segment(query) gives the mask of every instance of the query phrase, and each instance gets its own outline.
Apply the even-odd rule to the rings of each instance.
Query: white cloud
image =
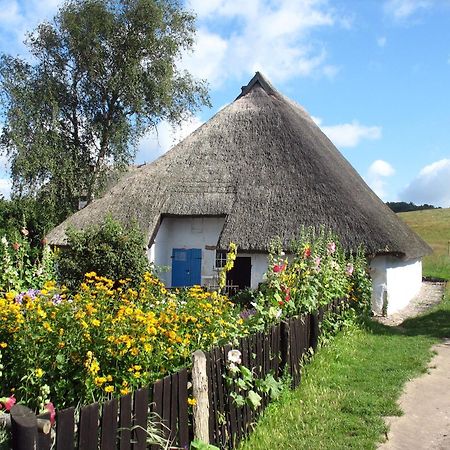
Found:
[[[63,0],[28,0],[24,1],[10,0],[0,0],[0,50],[11,54],[24,53],[26,52],[23,42],[27,33],[32,31],[36,28],[38,24],[45,20],[49,20],[56,14],[58,7],[62,5]]]
[[[387,0],[384,5],[384,9],[387,14],[391,16],[397,20],[402,20],[406,19],[410,17],[420,10],[427,9],[431,7],[435,2],[435,0]]]
[[[190,134],[203,124],[203,122],[196,115],[189,120],[183,123],[179,127],[175,127],[164,121],[158,125],[156,131],[152,131],[142,138],[139,144],[136,159],[137,163],[150,162],[163,154]]]
[[[403,201],[411,201],[417,204],[421,204],[426,203],[444,207],[450,207],[450,159],[442,159],[422,168],[417,176],[404,190],[401,194]]]
[[[313,119],[321,129],[338,148],[342,148],[357,147],[362,140],[376,140],[381,138],[382,130],[380,126],[366,126],[361,124],[355,120],[351,123],[347,123],[328,126],[322,125],[322,118],[313,117]]]
[[[298,75],[306,76],[316,74],[333,77],[339,69],[326,62],[328,54],[321,44],[310,38],[313,31],[321,27],[329,27],[336,24],[341,26],[341,19],[336,16],[334,10],[327,6],[327,0],[283,0],[276,2],[268,0],[251,0],[244,2],[240,0],[215,0],[206,2],[202,0],[191,0],[188,4],[198,15],[200,27],[194,53],[190,55],[186,55],[181,64],[197,76],[207,78],[213,86],[219,85],[229,78],[238,78],[259,70],[275,81],[282,81]],[[232,25],[232,34],[228,25]]]
[[[394,169],[388,162],[381,160],[377,160],[373,162],[369,168],[369,175],[375,177],[387,177],[391,176],[395,174],[395,170]]]
[[[384,199],[386,196],[386,178],[395,175],[395,170],[388,162],[381,160],[376,160],[370,165],[366,179],[366,181],[371,188],[380,198]]]

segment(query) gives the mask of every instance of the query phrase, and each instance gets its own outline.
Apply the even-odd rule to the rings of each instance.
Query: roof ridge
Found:
[[[265,90],[267,94],[271,95],[275,94],[279,94],[277,90],[273,86],[266,78],[261,72],[257,71],[253,77],[250,81],[246,86],[242,86],[240,95],[235,99],[237,100],[242,97],[248,94],[257,83]]]

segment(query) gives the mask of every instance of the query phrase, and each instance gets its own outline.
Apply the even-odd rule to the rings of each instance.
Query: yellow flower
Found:
[[[105,386],[104,390],[106,391],[104,392],[110,393],[114,391],[114,386],[110,385],[106,385],[108,386]]]
[[[130,392],[128,388],[124,388],[120,389],[121,396],[122,395],[126,395]]]
[[[193,406],[197,404],[197,402],[195,398],[189,397],[187,401],[189,403],[187,404]]]
[[[6,348],[8,344],[5,342],[1,342],[0,344],[0,348]]]
[[[93,319],[92,318],[91,323],[94,327],[99,327],[100,325],[100,321],[97,319]]]
[[[14,300],[17,294],[13,291],[10,291],[5,294],[6,299],[10,301]]]
[[[44,374],[44,372],[41,368],[37,368],[36,370],[35,368],[35,374],[37,378],[41,378]]]

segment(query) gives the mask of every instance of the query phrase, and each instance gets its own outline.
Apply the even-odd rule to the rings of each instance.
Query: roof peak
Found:
[[[257,71],[253,77],[247,85],[242,87],[240,95],[236,99],[236,100],[248,94],[255,85],[258,84],[266,91],[266,93],[270,95],[277,94],[276,90],[270,82],[264,76],[261,72]]]

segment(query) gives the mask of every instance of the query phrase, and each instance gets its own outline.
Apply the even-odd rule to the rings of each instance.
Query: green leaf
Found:
[[[250,406],[254,409],[258,408],[261,404],[262,397],[254,391],[252,390],[251,389],[248,393],[248,399]]]

